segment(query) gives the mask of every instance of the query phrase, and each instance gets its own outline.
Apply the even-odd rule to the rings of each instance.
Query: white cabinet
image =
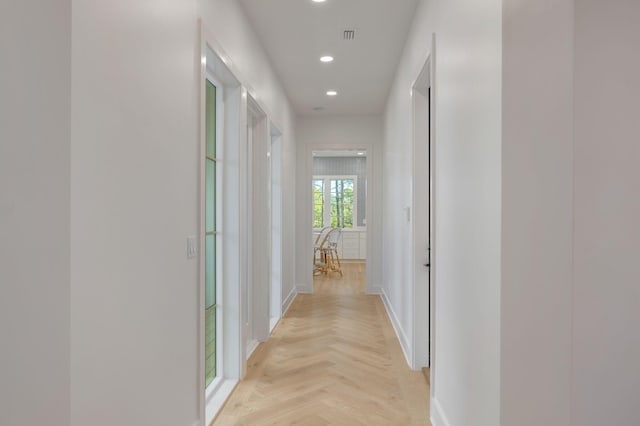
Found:
[[[338,253],[342,259],[360,259],[360,240],[359,236],[360,232],[354,231],[343,231],[341,235],[342,243],[342,251]]]

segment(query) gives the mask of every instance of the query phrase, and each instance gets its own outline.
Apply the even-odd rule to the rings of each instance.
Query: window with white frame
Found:
[[[313,197],[313,225],[316,229],[328,226],[339,228],[355,228],[357,220],[357,176],[314,176],[312,181]]]
[[[219,333],[221,318],[218,302],[218,295],[221,284],[221,249],[222,245],[220,223],[218,215],[222,207],[220,178],[221,174],[219,156],[221,141],[222,86],[211,76],[206,78],[205,103],[205,200],[204,208],[205,222],[205,248],[204,253],[205,271],[205,388],[209,388],[215,379],[219,377],[221,361],[220,357],[221,349],[221,341]]]

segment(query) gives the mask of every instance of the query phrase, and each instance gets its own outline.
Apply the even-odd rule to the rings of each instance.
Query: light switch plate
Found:
[[[194,236],[191,236],[187,237],[187,258],[191,259],[196,257],[197,253],[197,238]]]

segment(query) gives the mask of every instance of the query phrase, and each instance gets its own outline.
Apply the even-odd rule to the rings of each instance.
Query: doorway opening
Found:
[[[366,281],[367,238],[367,149],[347,149],[345,150],[316,150],[312,152],[313,157],[311,186],[312,192],[313,275],[314,292],[322,288],[332,288],[348,282],[350,291],[365,293]]]
[[[271,268],[270,307],[269,314],[270,318],[269,331],[272,332],[282,315],[282,278],[283,262],[282,249],[283,245],[282,236],[282,216],[283,212],[282,203],[283,188],[282,175],[282,134],[278,128],[272,123],[270,125],[270,134],[271,140],[269,158],[270,180],[269,178],[270,210],[271,215],[269,236],[271,243],[270,260]]]
[[[246,286],[244,290],[245,310],[244,324],[245,354],[247,360],[261,341],[266,341],[269,335],[270,298],[272,276],[271,253],[272,248],[271,243],[271,172],[270,168],[271,140],[267,115],[252,96],[247,95],[247,159],[248,163],[247,172],[247,246],[248,265]]]
[[[413,369],[423,369],[430,383],[433,383],[434,341],[433,324],[435,295],[434,276],[434,173],[435,145],[433,141],[433,71],[433,56],[429,55],[412,88],[413,112],[413,184],[412,188],[413,210],[412,230],[413,246],[413,342],[412,365]]]

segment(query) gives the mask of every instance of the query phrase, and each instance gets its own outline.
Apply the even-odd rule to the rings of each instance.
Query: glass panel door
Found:
[[[205,387],[209,386],[217,374],[216,367],[217,360],[216,353],[216,329],[217,299],[216,258],[217,254],[218,236],[216,224],[216,199],[217,195],[216,190],[217,146],[216,142],[217,122],[217,88],[211,81],[207,80],[206,89],[206,124],[205,195],[205,330]]]

